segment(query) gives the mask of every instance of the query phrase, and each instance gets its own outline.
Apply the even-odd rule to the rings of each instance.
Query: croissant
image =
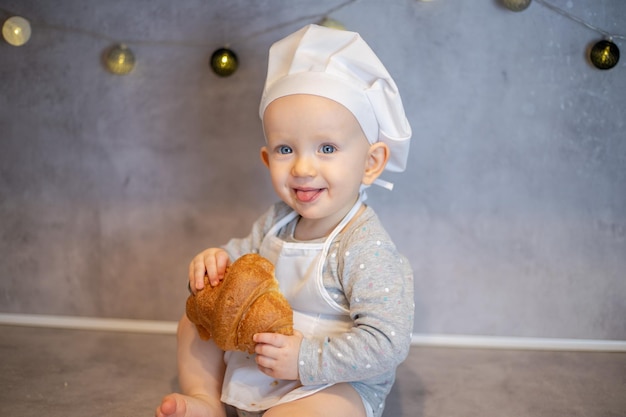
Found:
[[[223,280],[216,287],[211,287],[205,275],[205,287],[194,295],[189,296],[186,303],[186,314],[190,321],[195,324],[199,334],[203,340],[213,339],[217,346],[224,351],[237,350],[253,353],[255,344],[252,339],[254,333],[278,333],[288,335],[293,335],[293,312],[288,302],[279,290],[279,285],[274,275],[274,266],[270,261],[256,254],[246,254],[236,260],[227,269]]]

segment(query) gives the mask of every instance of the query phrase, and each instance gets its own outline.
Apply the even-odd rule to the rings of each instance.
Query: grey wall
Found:
[[[186,272],[189,259],[200,250],[246,234],[251,223],[275,198],[257,152],[263,141],[257,111],[269,44],[314,19],[304,20],[257,36],[250,35],[303,16],[321,14],[341,1],[164,1],[0,0],[0,8],[27,17],[33,24],[33,39],[22,48],[0,43],[0,312],[176,320],[184,309]],[[626,58],[613,71],[598,71],[585,61],[585,49],[601,36],[535,3],[523,13],[511,13],[492,0],[470,1],[361,0],[331,15],[350,29],[360,31],[397,79],[415,133],[407,173],[386,177],[397,184],[393,192],[371,189],[369,202],[378,211],[401,250],[410,258],[416,273],[417,332],[428,333],[614,339],[626,339]],[[626,3],[621,0],[550,0],[554,4],[612,33],[626,32]],[[58,29],[77,28],[129,42],[139,61],[133,74],[122,77],[106,73],[99,58],[111,42],[99,36]],[[211,52],[230,41],[242,64],[234,77],[217,78],[206,65]],[[164,45],[154,41],[185,41],[187,45]],[[626,41],[615,39],[625,54]]]

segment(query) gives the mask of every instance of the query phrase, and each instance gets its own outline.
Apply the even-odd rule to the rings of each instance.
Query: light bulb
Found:
[[[322,26],[334,29],[345,30],[346,28],[342,23],[336,20],[326,17],[321,21],[320,20],[319,25]]]
[[[530,5],[531,1],[532,0],[502,0],[503,5],[509,10],[517,12],[525,10]]]
[[[31,27],[29,21],[19,16],[13,16],[5,21],[2,28],[2,35],[6,42],[14,46],[22,46],[29,41],[31,34]]]
[[[238,59],[236,54],[232,50],[225,48],[220,48],[213,53],[210,60],[210,65],[213,71],[218,75],[222,77],[227,77],[235,73],[238,68]]]
[[[592,46],[589,56],[590,60],[595,67],[602,70],[607,70],[612,68],[619,62],[620,52],[616,44],[609,40],[601,40]]]
[[[113,46],[105,52],[104,61],[107,68],[111,73],[119,75],[125,75],[129,73],[134,69],[135,63],[135,57],[131,50],[125,44],[119,44]]]

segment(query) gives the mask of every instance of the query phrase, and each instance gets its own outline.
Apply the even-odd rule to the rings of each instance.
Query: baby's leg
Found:
[[[351,385],[346,383],[340,383],[309,396],[287,403],[278,405],[268,410],[263,417],[317,417],[321,416],[328,417],[366,417],[366,412],[361,397]]]
[[[223,352],[211,341],[203,341],[199,336],[194,324],[189,321],[187,317],[183,316],[179,323],[177,335],[177,353],[179,382],[182,394],[173,393],[163,398],[161,405],[156,410],[155,417],[225,417],[226,413],[223,405],[220,400],[225,366],[223,359]]]

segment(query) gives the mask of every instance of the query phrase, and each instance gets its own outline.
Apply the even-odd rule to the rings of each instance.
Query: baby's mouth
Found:
[[[311,202],[317,198],[321,193],[323,189],[317,189],[319,188],[312,189],[308,189],[296,188],[294,190],[296,197],[298,201],[307,203]]]

